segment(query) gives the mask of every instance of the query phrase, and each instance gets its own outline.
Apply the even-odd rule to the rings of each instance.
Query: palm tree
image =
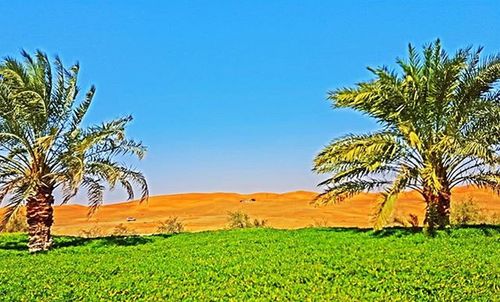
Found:
[[[375,119],[381,126],[381,130],[369,134],[349,135],[335,139],[318,154],[314,161],[314,170],[318,173],[328,173],[332,176],[320,184],[327,188],[317,199],[318,203],[338,202],[364,191],[382,191],[382,198],[377,212],[375,227],[381,229],[390,216],[399,192],[407,189],[416,190],[422,195],[426,205],[425,225],[430,229],[446,227],[449,223],[451,189],[459,184],[490,188],[500,193],[499,147],[500,137],[500,54],[480,60],[481,48],[474,50],[470,47],[460,50],[450,57],[442,48],[439,40],[424,47],[421,54],[410,44],[407,60],[397,59],[400,72],[390,70],[386,67],[370,69],[374,76],[373,80],[357,84],[354,88],[342,88],[329,93],[328,97],[333,103],[333,108],[351,108]]]
[[[53,223],[54,190],[59,189],[61,193],[61,203],[66,203],[77,194],[80,187],[86,188],[90,209],[89,214],[93,213],[103,200],[104,183],[108,183],[110,190],[119,184],[127,190],[130,199],[134,198],[134,189],[139,188],[141,192],[141,201],[148,197],[148,188],[144,175],[114,160],[128,154],[142,159],[146,151],[143,144],[125,138],[125,127],[133,119],[129,116],[97,125],[83,127],[82,122],[92,102],[95,91],[93,85],[85,96],[78,100],[80,95],[77,83],[79,68],[77,63],[66,70],[58,56],[51,64],[46,54],[38,50],[34,56],[22,51],[23,62],[7,57],[0,65],[0,203],[6,198],[7,202],[1,227],[5,225],[24,204],[26,206],[29,240],[28,247],[31,252],[48,250],[52,243],[50,230]]]

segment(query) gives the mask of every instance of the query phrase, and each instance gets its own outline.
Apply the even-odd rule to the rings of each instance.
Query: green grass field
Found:
[[[31,255],[25,251],[26,235],[0,235],[0,296],[2,301],[27,301],[118,300],[122,301],[145,300],[230,300],[325,301],[330,300],[351,301],[355,300],[376,301],[498,301],[500,292],[500,228],[495,227],[459,229],[440,233],[434,238],[404,230],[389,230],[384,233],[349,229],[311,229],[293,230],[251,229],[182,234],[171,236],[160,236],[90,239],[67,237],[56,237],[56,247],[50,253]]]

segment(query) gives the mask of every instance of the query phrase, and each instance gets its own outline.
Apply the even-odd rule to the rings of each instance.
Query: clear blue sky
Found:
[[[397,56],[404,56],[409,41],[419,46],[440,37],[449,51],[469,44],[484,45],[487,53],[500,52],[500,3],[496,1],[271,1],[263,0],[230,1],[3,1],[0,5],[2,20],[0,31],[0,56],[17,55],[21,48],[31,51],[39,48],[51,54],[59,54],[68,65],[78,60],[82,65],[81,78],[82,88],[88,88],[91,83],[97,84],[97,94],[88,121],[98,121],[132,113],[135,119],[129,130],[130,136],[142,140],[150,149],[145,161],[133,164],[146,173],[153,194],[201,191],[285,191],[302,189],[313,190],[321,178],[310,173],[313,156],[332,138],[346,133],[375,130],[376,123],[350,111],[333,111],[325,99],[327,90],[369,79],[365,66],[391,65]]]

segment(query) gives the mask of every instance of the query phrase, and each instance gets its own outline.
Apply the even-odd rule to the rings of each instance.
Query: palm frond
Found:
[[[322,183],[327,184],[327,189],[322,193],[317,196],[313,202],[317,205],[322,204],[336,203],[341,202],[348,198],[352,197],[358,194],[363,192],[367,192],[375,189],[383,187],[391,183],[389,181],[379,180],[353,180],[335,184],[328,184],[328,180]]]
[[[319,185],[327,186],[323,195],[328,200],[341,200],[346,196],[350,196],[366,187],[359,184],[373,180],[388,179],[394,186],[386,192],[379,208],[377,228],[382,226],[395,201],[400,183],[406,183],[403,187],[418,190],[426,200],[433,200],[433,196],[448,196],[452,186],[469,183],[497,190],[500,142],[500,53],[481,60],[482,46],[475,50],[470,47],[459,49],[455,54],[448,54],[443,48],[440,41],[425,45],[420,53],[410,44],[407,59],[398,58],[396,62],[400,70],[391,70],[387,67],[369,68],[374,78],[350,87],[338,89],[327,94],[334,108],[347,108],[356,110],[376,120],[383,127],[380,132],[373,134],[344,136],[331,142],[315,157],[313,171],[320,174],[328,173],[333,175]],[[405,173],[409,173],[407,181],[403,181]]]
[[[382,193],[382,199],[380,203],[374,216],[375,220],[374,229],[379,230],[383,228],[392,214],[398,197],[399,193],[405,189],[411,181],[412,179],[416,177],[414,170],[410,169],[405,169],[401,172],[400,172],[393,182],[391,187],[386,190],[386,192]]]
[[[14,207],[22,198],[27,199],[39,187],[54,189],[61,188],[63,192],[62,203],[66,203],[76,195],[81,185],[87,189],[91,213],[102,203],[106,183],[111,189],[120,184],[126,191],[129,198],[133,198],[136,188],[141,192],[141,200],[146,199],[149,193],[145,177],[139,172],[125,167],[114,160],[118,157],[122,158],[129,155],[142,159],[146,151],[145,145],[126,137],[125,129],[133,117],[129,116],[96,125],[86,126],[82,123],[92,103],[96,88],[92,85],[85,96],[79,97],[78,77],[80,68],[78,63],[66,68],[58,56],[51,62],[45,53],[37,50],[34,55],[22,50],[21,56],[23,61],[7,57],[0,64],[0,194],[6,195],[10,192],[9,201]],[[14,179],[22,179],[22,182],[14,183]]]

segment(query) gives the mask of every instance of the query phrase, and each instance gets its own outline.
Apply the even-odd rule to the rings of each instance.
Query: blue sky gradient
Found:
[[[376,130],[377,124],[353,111],[333,111],[325,98],[328,90],[370,79],[366,66],[393,65],[396,57],[405,55],[408,42],[419,46],[440,37],[446,50],[453,51],[466,45],[484,45],[486,54],[500,51],[500,3],[496,1],[252,1],[4,1],[0,4],[3,20],[0,30],[0,56],[18,55],[21,48],[31,51],[41,49],[52,55],[59,54],[67,65],[79,60],[81,67],[81,87],[87,89],[92,83],[98,87],[95,101],[88,118],[89,123],[104,120],[131,113],[135,119],[129,130],[130,136],[141,140],[150,148],[145,161],[132,163],[146,173],[153,194],[180,192],[226,191],[248,192],[263,191],[317,190],[316,183],[324,177],[311,174],[312,158],[331,139],[340,135]],[[125,196],[120,193],[107,198],[118,200]]]

